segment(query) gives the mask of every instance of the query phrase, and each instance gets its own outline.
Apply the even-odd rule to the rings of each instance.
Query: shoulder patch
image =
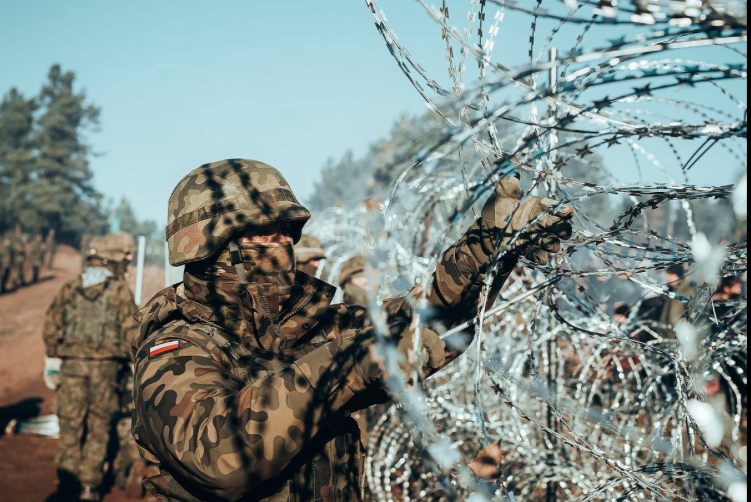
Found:
[[[175,340],[156,345],[149,349],[149,358],[151,358],[167,353],[171,352],[180,348],[181,346],[181,340]]]

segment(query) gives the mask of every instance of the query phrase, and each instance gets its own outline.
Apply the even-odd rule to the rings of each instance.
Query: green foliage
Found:
[[[308,202],[312,209],[317,210],[334,206],[352,207],[358,205],[368,198],[382,199],[386,197],[394,181],[399,175],[404,163],[410,161],[426,147],[436,144],[443,131],[443,122],[432,113],[420,118],[404,116],[397,120],[388,137],[371,143],[366,154],[361,158],[356,158],[351,151],[347,151],[339,161],[329,160],[323,170],[321,182],[316,183],[315,192]]]
[[[112,210],[111,217],[118,217],[120,224],[120,230],[127,232],[134,236],[156,236],[158,229],[157,223],[153,221],[139,221],[136,216],[130,203],[124,197],[118,206]]]
[[[16,90],[12,89],[5,97],[0,105],[0,230],[6,230],[13,227],[24,208],[24,204],[19,192],[19,188],[28,184],[31,173],[31,166],[33,162],[33,115],[36,108],[35,100],[28,100]]]
[[[74,73],[62,70],[59,65],[53,65],[38,96],[28,99],[15,89],[8,91],[0,105],[0,233],[20,223],[26,233],[44,233],[53,228],[59,240],[71,244],[79,243],[84,233],[97,234],[107,232],[108,212],[103,204],[103,197],[93,186],[93,174],[89,165],[90,147],[84,139],[85,132],[97,129],[100,109],[88,102],[85,92],[76,90]],[[129,219],[127,224],[134,228],[138,228],[129,205],[126,212]]]
[[[414,158],[437,145],[447,130],[446,123],[432,111],[420,117],[402,116],[393,126],[388,136],[370,144],[367,155],[357,159],[351,151],[346,152],[339,161],[329,160],[323,170],[321,182],[316,183],[314,194],[308,202],[314,211],[333,206],[351,207],[362,203],[368,197],[381,200],[387,198],[394,183]],[[577,157],[569,158],[577,152],[575,147],[563,147],[563,154],[568,160],[562,168],[563,176],[599,184],[610,184],[601,156],[592,155],[582,159]],[[608,198],[601,195],[580,203],[579,207],[599,221],[609,225],[615,214]],[[522,134],[522,130],[502,120],[496,124],[499,138],[506,138],[504,146],[508,151]],[[468,145],[462,153],[466,165],[477,165],[479,157],[473,146]],[[533,175],[524,175],[525,186],[531,186]],[[565,144],[567,135],[561,135],[560,142]],[[529,163],[534,163],[534,159],[523,159]],[[460,161],[456,158],[457,167]]]

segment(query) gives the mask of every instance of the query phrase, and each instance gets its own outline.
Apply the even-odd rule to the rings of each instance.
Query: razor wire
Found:
[[[317,216],[310,228],[330,254],[324,273],[335,280],[342,263],[355,254],[365,254],[372,288],[370,307],[395,404],[371,429],[367,467],[368,489],[374,500],[581,500],[737,500],[746,489],[747,302],[714,300],[719,278],[747,273],[747,242],[710,242],[697,228],[694,203],[711,200],[733,200],[740,225],[745,227],[746,185],[700,186],[690,183],[693,168],[725,153],[747,172],[747,107],[734,85],[746,82],[747,7],[742,2],[697,0],[540,0],[523,4],[505,0],[442,1],[439,7],[415,0],[440,33],[450,84],[445,87],[425,70],[392,29],[377,0],[365,0],[378,31],[399,67],[424,103],[446,123],[441,139],[415,156],[396,159],[390,167],[400,174],[384,204],[353,212],[336,207]],[[427,288],[443,251],[474,221],[480,207],[502,176],[520,171],[528,183],[528,194],[553,197],[577,208],[575,235],[552,265],[543,268],[526,262],[512,276],[496,306],[486,302],[506,249],[497,249],[474,320],[443,334],[450,343],[462,343],[462,333],[475,333],[467,354],[434,378],[416,387],[399,368],[398,354],[389,342],[383,299],[406,294],[415,283]],[[529,43],[511,49],[527,54],[528,65],[513,69],[493,49],[511,16],[528,19]],[[476,480],[466,466],[480,448],[492,442],[501,443],[505,458],[499,483]],[[687,306],[678,326],[641,318],[640,306],[659,297]],[[696,289],[689,298],[660,282],[659,273],[677,264],[686,267]],[[613,150],[634,161],[640,182],[629,184],[607,166]],[[415,346],[429,313],[425,298],[413,298]],[[697,89],[722,97],[725,107],[683,97]],[[607,308],[622,297],[632,306],[628,316],[616,320]],[[603,199],[622,208],[606,221],[594,203]],[[464,29],[450,24],[457,5],[468,11]],[[672,211],[667,230],[649,218],[655,211]],[[672,224],[683,221],[691,240],[675,237]],[[607,27],[613,32],[608,41],[594,40],[593,31]],[[718,382],[728,400],[722,403],[707,389]],[[700,60],[705,48],[712,48],[712,62]],[[591,177],[569,175],[575,165]],[[670,165],[680,168],[680,181],[671,174]],[[476,73],[467,67],[472,58],[478,63]]]

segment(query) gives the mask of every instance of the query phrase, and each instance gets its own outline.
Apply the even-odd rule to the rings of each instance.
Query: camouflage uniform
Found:
[[[17,230],[12,239],[13,257],[13,262],[11,267],[10,280],[12,287],[17,288],[24,286],[26,283],[26,275],[25,271],[27,260],[27,253],[26,246],[27,242],[26,237],[22,234],[20,230]]]
[[[309,214],[296,200],[283,177],[274,168],[252,161],[233,160],[203,166],[186,177],[172,194],[167,234],[172,265],[188,264],[182,284],[164,290],[136,315],[142,327],[134,343],[136,366],[134,434],[145,458],[161,465],[161,474],[146,481],[151,491],[168,501],[234,500],[275,501],[362,501],[364,452],[357,423],[349,414],[389,399],[381,385],[367,384],[354,359],[342,349],[355,331],[366,330],[370,322],[364,308],[331,304],[337,288],[297,271],[289,293],[277,284],[243,283],[240,274],[250,261],[237,259],[237,250],[223,248],[239,228],[284,221],[290,225],[293,239],[298,241]],[[474,316],[480,299],[485,272],[491,261],[491,234],[479,222],[446,252],[436,271],[429,300],[434,322],[450,328]],[[412,314],[407,297],[387,301],[385,305],[390,323],[411,322]],[[491,292],[491,303],[517,261],[506,260]],[[455,352],[427,369],[431,374],[458,356]],[[280,259],[278,269],[288,271],[289,262]],[[411,296],[424,295],[418,288]],[[240,264],[236,277],[231,271]]]
[[[27,253],[28,263],[32,271],[32,283],[36,284],[39,280],[41,271],[44,266],[45,256],[45,247],[44,242],[41,236],[37,234],[31,239],[26,247]]]
[[[57,244],[56,243],[56,233],[54,229],[50,229],[45,240],[44,247],[45,254],[44,259],[44,264],[45,268],[50,269],[53,267]]]
[[[0,237],[0,293],[4,293],[11,289],[10,280],[11,270],[14,260],[14,253],[12,243],[10,236],[7,234],[4,236]]]
[[[48,358],[62,358],[61,382],[56,394],[56,405],[60,426],[60,438],[56,462],[61,482],[78,483],[82,486],[96,488],[101,484],[113,417],[119,408],[119,376],[130,355],[126,327],[136,308],[132,294],[124,280],[113,275],[102,282],[84,289],[82,276],[65,285],[55,298],[48,312],[43,334]],[[115,262],[110,253],[103,259],[97,250],[103,239],[93,239],[88,261],[90,267],[103,267]]]
[[[339,284],[344,293],[344,302],[349,305],[368,305],[368,292],[352,280],[358,277],[362,277],[365,272],[366,259],[362,256],[355,256],[346,261],[343,265],[339,280]]]
[[[326,256],[321,243],[317,238],[309,235],[303,235],[301,239],[295,247],[295,253],[297,264],[297,269],[312,277],[318,277],[318,272],[320,265],[320,261],[325,260]]]

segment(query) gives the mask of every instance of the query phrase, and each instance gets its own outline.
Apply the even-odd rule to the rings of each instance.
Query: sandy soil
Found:
[[[56,482],[54,459],[57,441],[23,436],[7,436],[4,432],[9,420],[52,414],[54,394],[46,388],[42,380],[44,349],[41,336],[45,312],[60,287],[79,273],[81,261],[79,254],[71,248],[61,247],[56,257],[54,269],[44,273],[40,283],[0,297],[0,453],[0,500],[27,502],[45,501],[55,492]],[[147,281],[148,294],[153,294],[164,286],[156,276]],[[121,492],[114,489],[103,499],[108,502],[118,502],[127,500]]]

